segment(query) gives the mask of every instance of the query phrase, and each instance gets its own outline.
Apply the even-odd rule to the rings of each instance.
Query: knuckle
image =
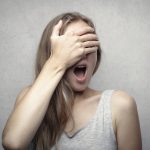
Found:
[[[89,31],[94,32],[94,28],[92,27],[88,27],[88,29]]]
[[[75,34],[71,31],[70,30],[67,34],[67,35],[72,36]]]
[[[77,43],[79,41],[79,37],[78,36],[74,36],[74,39]]]
[[[76,43],[76,44],[78,48],[82,48],[83,46],[81,42],[80,42]]]
[[[88,46],[92,44],[90,41],[87,41],[86,44]]]
[[[80,49],[81,54],[84,54],[85,49],[86,48],[82,47]]]
[[[76,40],[78,41],[81,41],[81,37],[79,36],[78,35]]]
[[[93,42],[94,41],[88,41],[87,44],[90,45],[91,44],[92,46]]]

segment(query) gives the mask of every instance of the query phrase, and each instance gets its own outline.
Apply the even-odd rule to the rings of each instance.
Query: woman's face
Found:
[[[73,66],[68,69],[65,74],[65,76],[66,80],[70,83],[71,87],[74,90],[72,91],[80,92],[85,90],[88,86],[90,80],[93,74],[93,72],[95,68],[97,60],[97,52],[93,52],[95,53],[90,53],[88,54]],[[78,29],[82,30],[81,29],[86,27],[89,26],[88,24],[83,21],[79,20],[81,21],[77,21],[70,23],[66,29],[64,34],[68,32],[69,31],[75,31],[73,32],[80,30]]]

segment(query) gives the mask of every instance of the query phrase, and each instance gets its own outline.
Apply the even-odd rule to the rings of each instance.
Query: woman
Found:
[[[3,132],[3,145],[5,149],[27,150],[31,142],[34,150],[53,150],[57,149],[64,150],[117,150],[142,150],[140,128],[136,104],[133,98],[123,91],[117,90],[106,90],[102,92],[87,87],[92,76],[96,71],[99,65],[101,57],[101,50],[94,26],[91,20],[80,14],[75,12],[73,13],[65,13],[60,15],[55,18],[48,24],[43,33],[39,46],[36,62],[36,78],[32,85],[29,86],[21,91],[16,101],[15,106],[7,122]]]

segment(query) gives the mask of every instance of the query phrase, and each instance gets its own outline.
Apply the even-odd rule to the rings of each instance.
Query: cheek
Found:
[[[97,60],[97,53],[90,53],[92,54],[88,54],[87,58],[90,63],[93,67],[95,67]]]
[[[68,81],[72,80],[71,77],[72,73],[72,69],[68,69],[65,73],[64,78]]]

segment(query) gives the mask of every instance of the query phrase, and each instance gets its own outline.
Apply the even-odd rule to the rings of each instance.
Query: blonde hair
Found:
[[[71,111],[71,109],[74,103],[74,94],[69,84],[63,77],[57,86],[50,101],[47,111],[43,120],[33,140],[34,141],[35,149],[38,150],[50,150],[55,143],[57,147],[57,143],[64,129],[69,118],[73,119]],[[42,35],[39,45],[37,53],[36,62],[36,66],[35,71],[36,75],[35,79],[37,78],[43,67],[45,63],[49,58],[51,54],[51,44],[50,39],[52,32],[54,26],[62,19],[63,23],[60,33],[60,35],[62,35],[67,26],[72,22],[76,21],[81,20],[85,22],[90,26],[94,28],[95,28],[94,25],[90,19],[83,15],[79,13],[75,12],[70,12],[68,13],[64,13],[60,15],[59,15],[50,21],[46,27]],[[100,63],[101,57],[101,49],[99,46],[97,53],[97,63],[94,71],[93,74],[95,73]]]

